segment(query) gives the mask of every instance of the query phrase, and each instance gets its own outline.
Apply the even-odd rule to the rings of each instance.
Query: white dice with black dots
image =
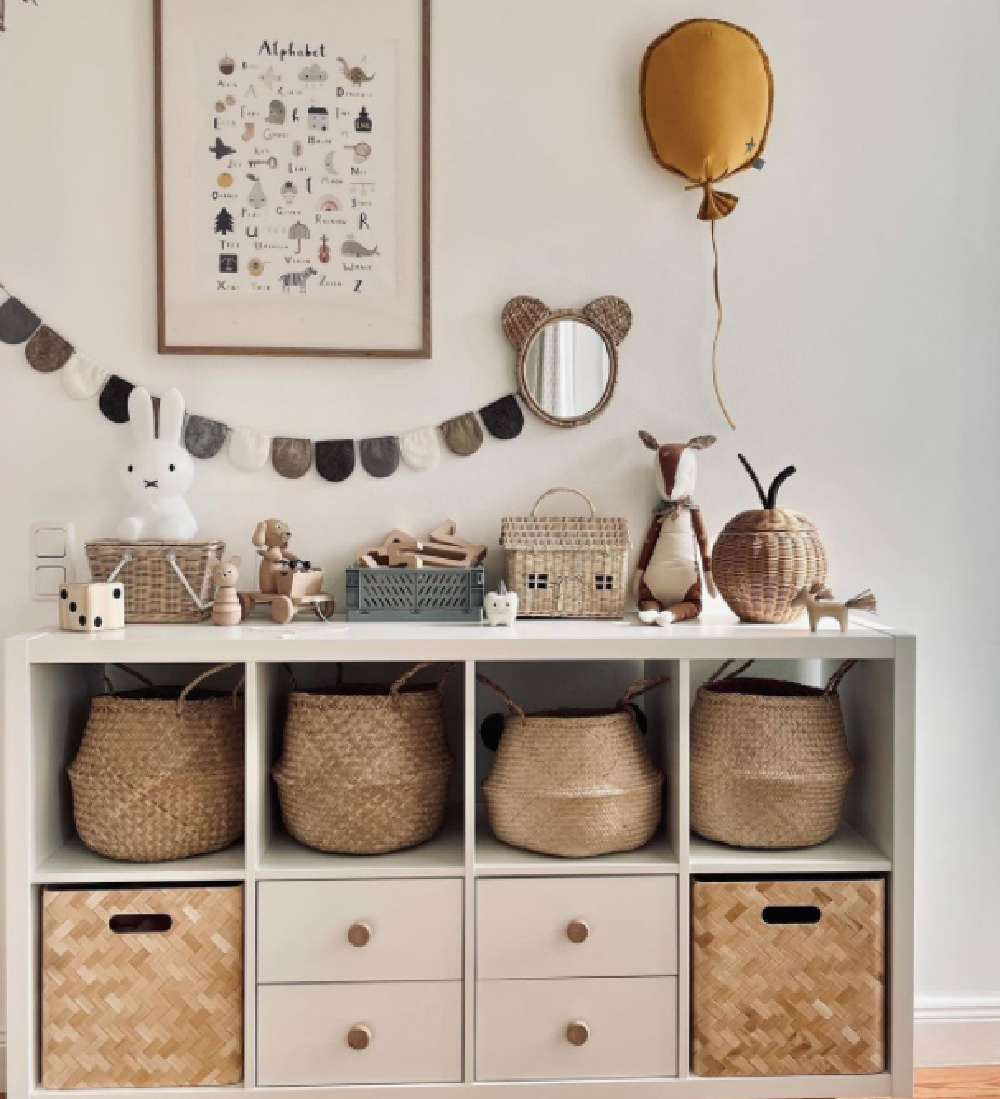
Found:
[[[125,602],[124,585],[120,582],[104,583],[69,583],[62,586],[59,593],[59,627],[64,630],[90,632],[125,628]]]

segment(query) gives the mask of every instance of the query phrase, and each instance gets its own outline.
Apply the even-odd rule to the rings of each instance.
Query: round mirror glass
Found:
[[[533,337],[525,353],[523,376],[527,394],[543,413],[555,420],[572,421],[586,417],[601,405],[612,381],[612,362],[605,340],[598,331],[585,322],[571,318],[560,318],[545,324]]]

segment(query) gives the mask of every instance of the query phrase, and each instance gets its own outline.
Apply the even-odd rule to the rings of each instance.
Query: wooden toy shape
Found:
[[[478,566],[486,557],[486,547],[463,540],[456,535],[456,524],[453,520],[447,519],[434,528],[424,540],[418,540],[406,532],[398,529],[391,530],[381,545],[360,550],[355,564],[360,567],[457,568],[468,568]]]
[[[817,632],[819,624],[824,618],[833,618],[839,625],[841,632],[845,632],[848,627],[850,610],[858,610],[877,614],[877,601],[871,590],[866,590],[858,595],[842,603],[834,602],[832,592],[822,584],[817,583],[802,589],[791,601],[792,607],[804,607],[807,612],[811,632]]]
[[[125,628],[125,603],[124,584],[120,582],[93,582],[89,583],[68,583],[61,586],[59,605],[59,629],[79,632],[93,632]]]
[[[277,592],[277,577],[284,569],[286,563],[298,562],[299,558],[287,548],[291,538],[291,532],[287,523],[279,519],[269,518],[257,524],[252,541],[259,555],[262,559],[259,570],[259,588],[261,593],[272,594]]]
[[[226,562],[220,562],[213,568],[213,579],[215,586],[215,598],[212,611],[212,622],[218,626],[234,626],[240,623],[242,616],[241,606],[236,588],[239,578],[239,569],[241,565],[241,558],[237,556]]]
[[[288,549],[291,534],[288,524],[282,520],[271,518],[257,524],[252,541],[261,559],[258,591],[237,593],[242,620],[248,618],[258,604],[269,606],[272,620],[279,624],[288,624],[302,607],[310,607],[321,621],[327,621],[335,611],[335,602],[332,596],[322,590],[324,573],[322,569],[316,569]]]

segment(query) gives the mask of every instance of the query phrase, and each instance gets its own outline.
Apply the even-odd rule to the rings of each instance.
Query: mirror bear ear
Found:
[[[544,303],[537,299],[527,296],[519,296],[509,301],[503,309],[501,320],[505,334],[515,349],[520,350],[527,342],[532,333],[552,312]]]
[[[623,341],[630,331],[632,323],[632,311],[623,299],[613,296],[606,296],[595,300],[583,308],[582,313],[586,318],[609,337],[615,348]]]

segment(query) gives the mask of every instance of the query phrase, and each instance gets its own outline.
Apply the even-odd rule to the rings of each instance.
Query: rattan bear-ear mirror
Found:
[[[628,304],[618,297],[601,297],[578,310],[554,310],[533,297],[519,296],[508,302],[502,313],[503,328],[517,355],[517,379],[521,398],[530,411],[551,426],[574,427],[589,423],[604,411],[614,395],[618,374],[617,348],[631,328],[632,316]]]

